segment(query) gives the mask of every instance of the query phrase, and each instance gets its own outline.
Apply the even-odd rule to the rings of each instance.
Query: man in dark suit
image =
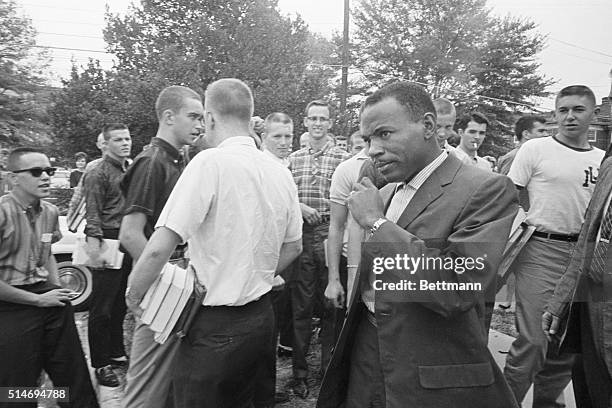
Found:
[[[612,323],[612,310],[610,303],[612,292],[612,257],[610,241],[610,233],[612,229],[612,217],[610,200],[612,195],[612,160],[607,158],[610,153],[610,148],[601,165],[597,181],[574,252],[563,276],[558,283],[542,317],[542,328],[549,339],[562,339],[562,350],[582,353],[583,374],[586,383],[584,388],[578,389],[574,386],[577,401],[582,401],[581,405],[596,408],[606,408],[612,406],[612,338],[609,333]],[[558,338],[560,322],[567,318],[568,322]]]
[[[390,183],[379,192],[367,177],[358,183],[348,200],[349,209],[357,222],[372,235],[363,245],[360,267],[346,320],[320,391],[317,407],[458,408],[519,407],[487,348],[487,335],[484,329],[484,289],[494,278],[517,208],[516,192],[509,179],[465,164],[440,148],[436,141],[436,122],[435,109],[429,96],[421,86],[401,82],[386,86],[367,98],[361,109],[360,124],[363,135],[371,138],[369,154],[382,174]]]

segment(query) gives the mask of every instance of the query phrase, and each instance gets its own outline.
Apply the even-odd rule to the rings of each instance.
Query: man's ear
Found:
[[[425,139],[429,139],[430,138],[436,134],[436,118],[434,114],[430,112],[427,112],[423,117],[423,125],[425,129]]]
[[[205,123],[210,125],[209,126],[212,128],[214,128],[215,124],[215,120],[213,115],[212,112],[208,111],[206,111],[205,114]]]
[[[162,121],[167,125],[173,125],[175,120],[174,113],[171,109],[167,109],[163,111],[162,116]]]

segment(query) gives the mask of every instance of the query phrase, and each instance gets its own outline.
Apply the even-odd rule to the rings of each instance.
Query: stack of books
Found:
[[[156,342],[163,344],[171,334],[188,302],[194,290],[195,278],[194,270],[190,267],[183,269],[176,265],[166,264],[158,277],[148,290],[140,305],[144,311],[141,317],[141,321],[149,326],[155,334],[154,338]]]

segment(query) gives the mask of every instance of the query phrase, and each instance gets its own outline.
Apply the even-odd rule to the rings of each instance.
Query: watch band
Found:
[[[378,218],[380,219],[376,220],[372,227],[370,229],[370,233],[373,234],[386,222],[388,221],[387,219],[383,218]]]

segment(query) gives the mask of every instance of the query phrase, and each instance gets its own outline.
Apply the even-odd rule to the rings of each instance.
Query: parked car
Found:
[[[67,169],[58,168],[55,173],[51,178],[51,188],[57,188],[66,189],[70,188],[70,182],[69,180],[71,171]]]
[[[61,286],[69,289],[78,294],[71,300],[76,312],[84,311],[88,309],[92,288],[92,275],[90,271],[86,266],[80,265],[74,265],[72,262],[72,255],[76,246],[78,237],[84,237],[84,223],[82,223],[76,233],[69,232],[67,225],[67,217],[60,215],[59,220],[60,230],[63,236],[61,240],[52,245],[52,252],[58,265],[58,273]]]

